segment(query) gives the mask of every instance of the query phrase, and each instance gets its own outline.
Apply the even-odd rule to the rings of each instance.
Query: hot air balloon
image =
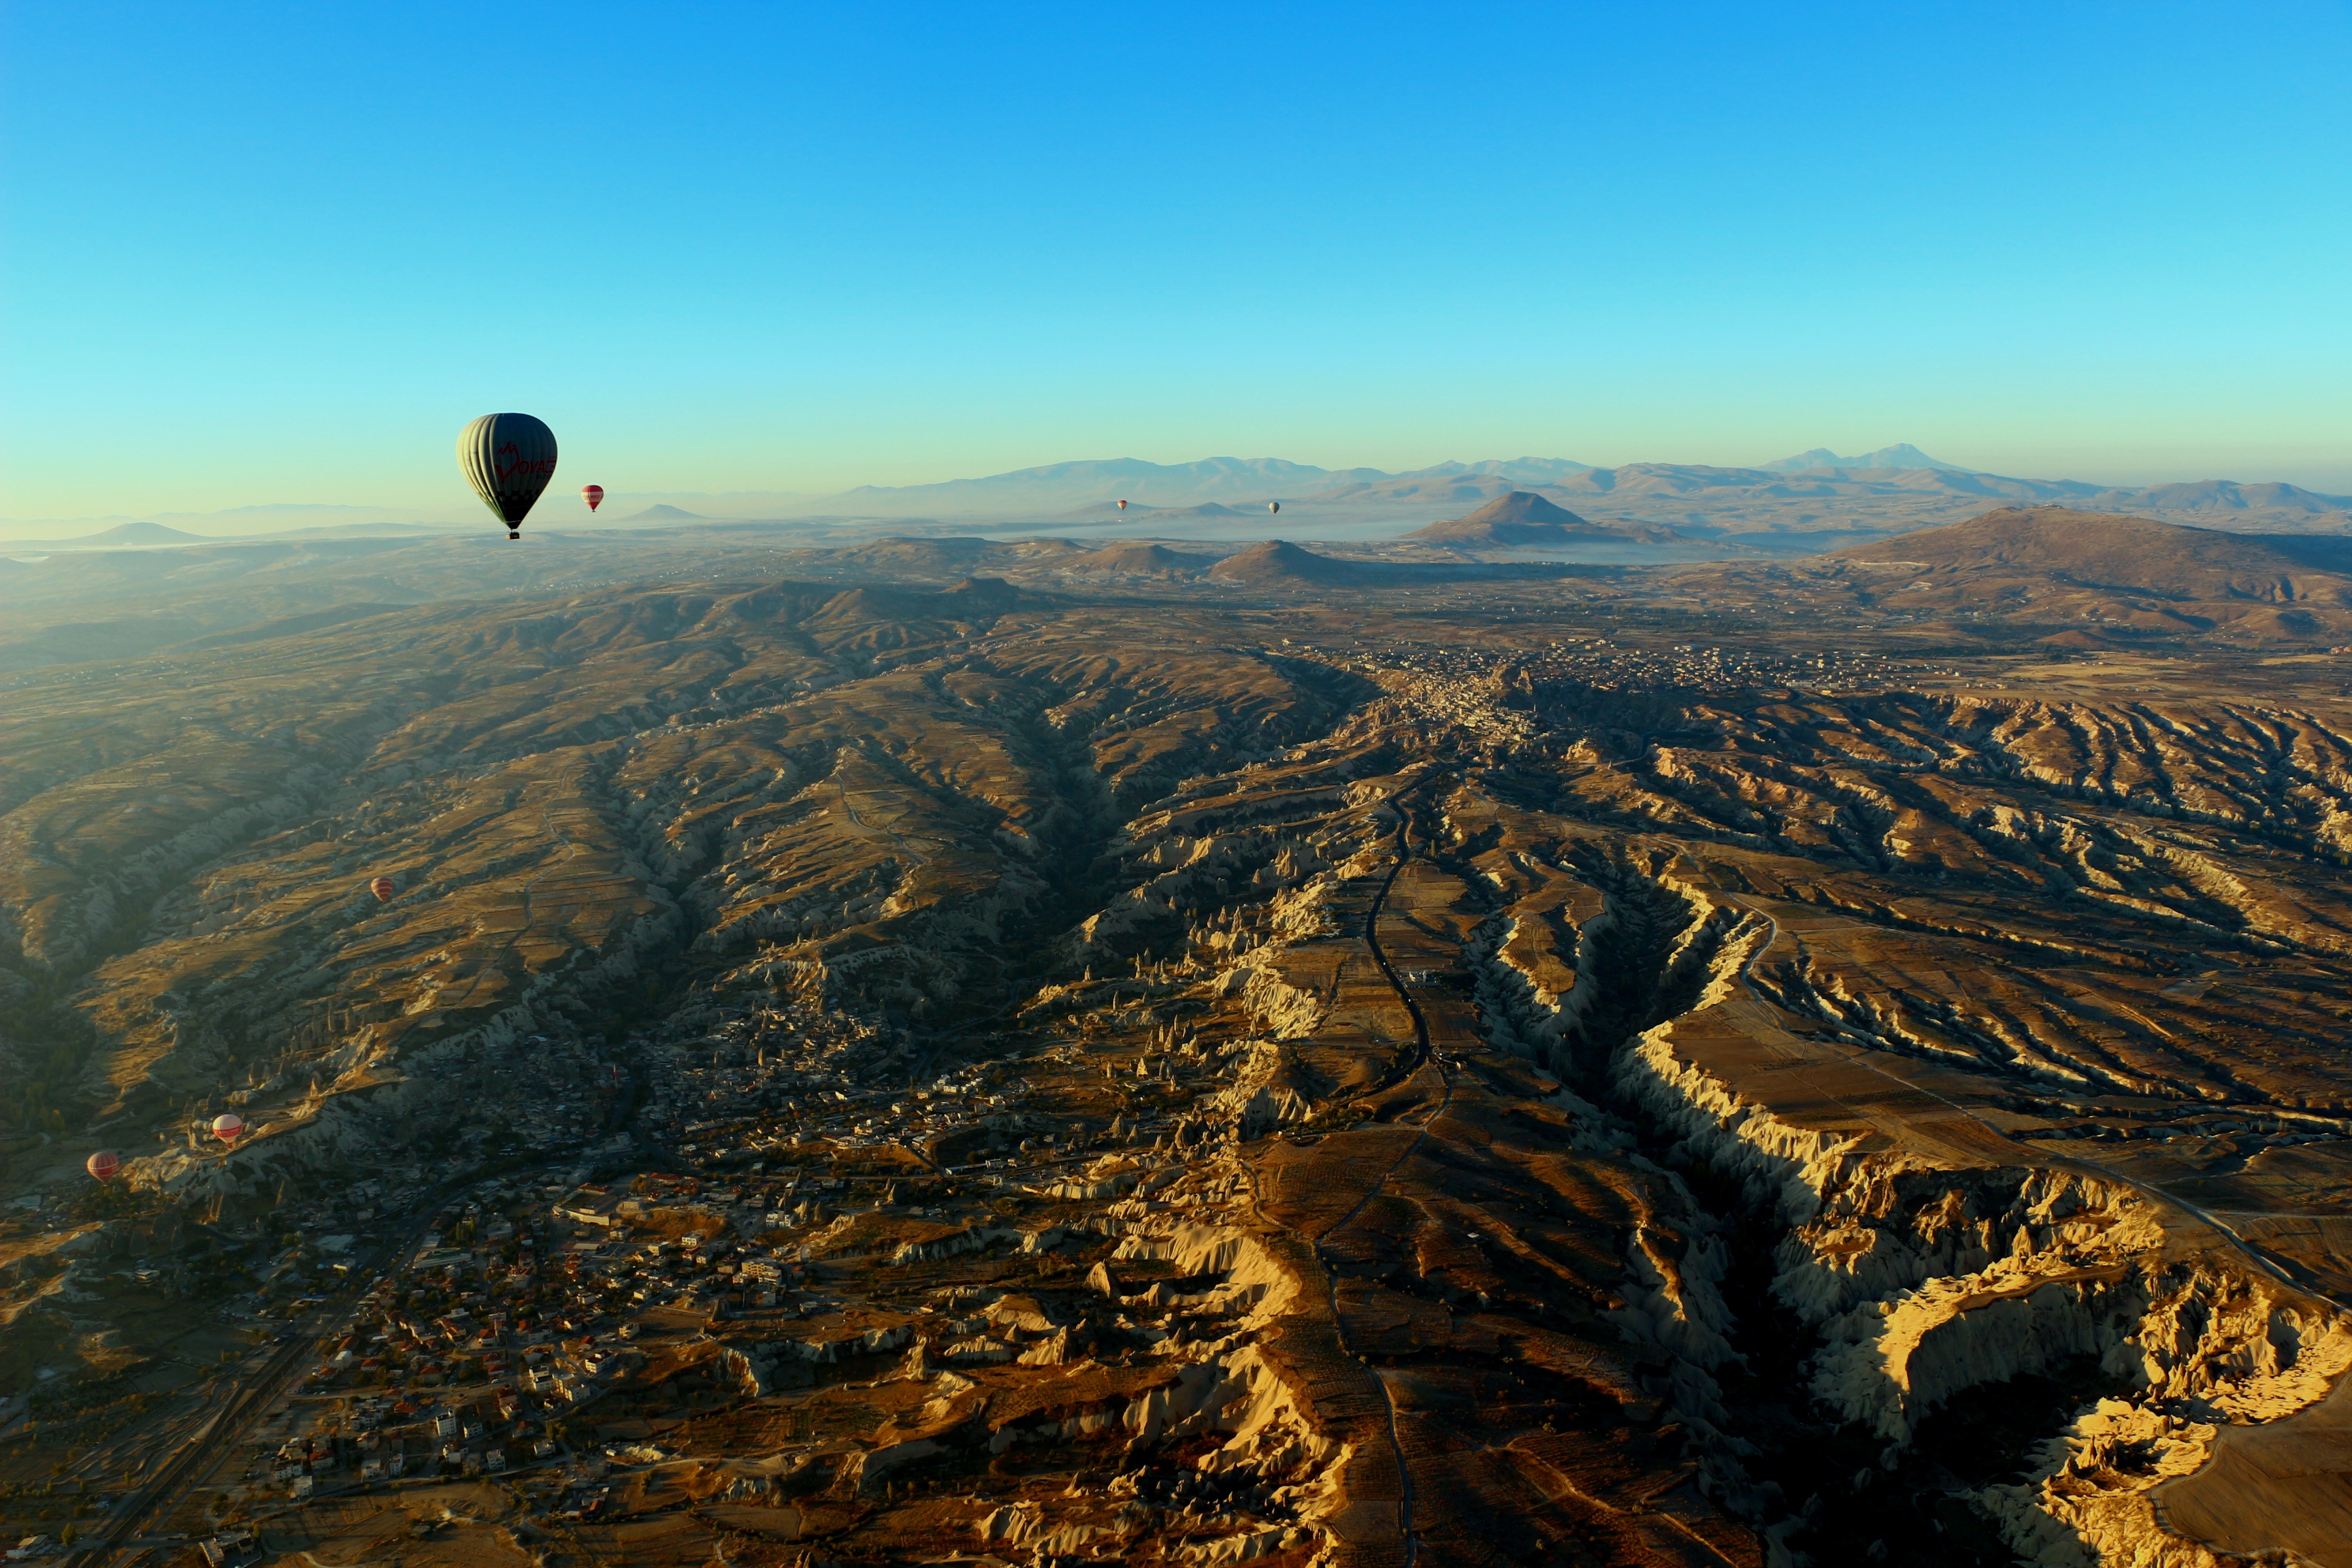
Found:
[[[1116,503],[1118,510],[1124,511],[1128,507],[1128,501],[1124,499],[1120,499]]]
[[[516,413],[500,413],[478,416],[461,432],[456,447],[460,468],[478,495],[518,540],[520,524],[551,480],[557,463],[557,444],[551,429],[535,416]]]
[[[583,487],[581,493],[593,514],[599,507],[605,492],[601,485],[592,483]]]
[[[371,881],[370,889],[380,902],[388,902],[396,893],[396,886],[389,877],[377,877]]]
[[[1278,513],[1280,510],[1280,503],[1277,501],[1269,501],[1269,513]]]
[[[236,1114],[225,1112],[215,1119],[211,1125],[211,1131],[215,1137],[231,1147],[245,1130],[245,1124]]]
[[[89,1175],[100,1183],[108,1182],[116,1174],[121,1163],[118,1156],[110,1151],[101,1151],[91,1153],[86,1162],[86,1169]]]

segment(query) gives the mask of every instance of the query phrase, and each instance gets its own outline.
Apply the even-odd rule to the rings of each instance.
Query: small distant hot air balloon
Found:
[[[593,483],[583,486],[581,494],[593,513],[598,509],[604,495],[604,487]]]
[[[1269,513],[1278,513],[1280,510],[1280,503],[1277,501],[1269,501],[1268,506]]]
[[[380,902],[389,902],[395,893],[397,889],[393,880],[387,877],[377,877],[371,881],[370,889]]]
[[[1120,499],[1116,503],[1118,510],[1124,511],[1128,507],[1128,501],[1124,499]]]
[[[241,1118],[233,1113],[225,1113],[215,1119],[211,1125],[211,1131],[217,1139],[233,1147],[235,1142],[246,1129]]]
[[[119,1170],[121,1162],[114,1152],[108,1151],[100,1151],[90,1154],[86,1162],[86,1170],[91,1177],[101,1183],[109,1182]]]
[[[551,479],[557,462],[557,444],[551,429],[537,417],[518,412],[480,416],[467,426],[457,439],[457,453],[461,470],[478,495],[509,530],[510,539],[520,539],[520,524]]]

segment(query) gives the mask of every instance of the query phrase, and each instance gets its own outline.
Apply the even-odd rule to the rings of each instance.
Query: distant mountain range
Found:
[[[1757,465],[1762,470],[1776,472],[1800,472],[1819,468],[1893,469],[1927,468],[1966,472],[1960,466],[1932,458],[1906,441],[1853,457],[1840,457],[1829,449],[1818,447],[1795,456]]]
[[[74,542],[84,546],[122,547],[178,544],[205,542],[205,536],[194,534],[156,522],[139,521],[122,523]]]
[[[1332,469],[1280,459],[1219,458],[1168,466],[1132,458],[1072,461],[980,478],[904,487],[866,486],[803,503],[795,510],[857,516],[1094,517],[1125,499],[1129,513],[1203,509],[1238,501],[1255,509],[1276,500],[1351,501],[1380,497],[1382,487],[1404,487],[1401,494],[1454,497],[1505,493],[1516,488],[1557,484],[1593,471],[1593,466],[1567,459],[1529,458],[1470,463],[1450,462],[1398,474],[1368,468]]]
[[[1333,470],[1273,458],[1213,458],[1196,462],[1167,465],[1129,458],[1066,462],[985,477],[906,487],[863,486],[814,501],[802,510],[882,516],[1057,513],[1126,500],[1142,505],[1173,508],[1238,500],[1257,501],[1317,492],[1339,484],[1384,477],[1376,469]]]
[[[1060,521],[1108,521],[1123,519],[1134,522],[1148,521],[1157,523],[1253,516],[1260,508],[1248,512],[1213,501],[1181,507],[1161,507],[1135,502],[1123,509],[1112,501],[1082,506],[1061,514]]]
[[[1330,469],[1278,459],[1213,458],[1168,466],[1130,458],[1068,462],[980,478],[905,487],[867,486],[807,502],[795,510],[847,517],[1049,519],[1103,518],[1125,498],[1129,520],[1168,521],[1224,513],[1230,502],[1247,511],[1269,501],[1365,515],[1399,503],[1424,507],[1482,504],[1517,492],[1537,494],[1563,506],[1601,496],[1620,503],[1677,502],[1700,511],[1753,502],[1786,510],[1791,503],[1882,500],[2057,502],[2103,510],[2341,516],[2352,530],[2352,498],[2323,494],[2285,484],[2214,480],[2134,488],[2006,476],[1965,468],[1904,442],[1850,458],[1822,447],[1749,468],[1645,462],[1602,468],[1566,459],[1528,458],[1443,464],[1397,474],[1369,468]]]
[[[551,495],[529,521],[534,531],[671,526],[713,531],[760,524],[855,533],[883,519],[915,530],[1039,527],[1099,535],[1108,526],[1171,540],[1263,538],[1268,501],[1282,503],[1284,531],[1318,539],[1387,539],[1515,495],[1542,498],[1585,528],[1695,541],[1739,536],[1768,551],[1805,552],[1952,522],[2000,505],[2051,505],[2193,521],[2238,531],[2352,533],[2352,499],[2281,483],[2218,479],[2137,487],[2006,476],[1961,467],[1904,442],[1848,457],[1823,447],[1752,467],[1637,462],[1605,468],[1569,459],[1530,457],[1439,464],[1402,472],[1225,457],[1170,465],[1129,458],[1076,461],[909,487],[865,486],[822,498],[768,491],[700,495],[609,489],[603,515],[592,519],[574,496]],[[464,521],[394,520],[376,509],[285,504],[137,520],[101,518],[44,523],[0,520],[0,537],[11,550],[145,547],[259,538],[344,538],[477,531],[490,526],[475,508],[452,511]],[[1496,518],[1507,532],[1559,518]]]
[[[154,521],[134,521],[91,532],[58,537],[0,540],[0,548],[10,552],[137,548],[237,543],[264,540],[273,542],[446,536],[457,531],[447,526],[401,522],[356,522],[226,535],[191,532]]]
[[[1836,499],[1906,493],[2076,502],[2096,509],[2133,507],[2196,511],[2291,510],[2315,514],[2352,510],[2352,497],[2326,495],[2281,483],[2244,484],[2221,479],[2145,487],[2108,487],[2080,481],[2022,479],[1951,468],[1760,469],[1633,463],[1615,468],[1591,468],[1538,489],[1552,497],[1679,497],[1716,503],[1740,497]],[[1432,494],[1430,482],[1397,479],[1307,500],[1336,500],[1368,491],[1403,500],[1409,481],[1416,497]],[[1505,481],[1466,477],[1448,481],[1457,499],[1507,494],[1513,488]]]
[[[1334,504],[1495,499],[1517,489],[1556,488],[1597,494],[1615,491],[1620,472],[1638,489],[1662,489],[1661,476],[1688,476],[1662,483],[1676,489],[1707,488],[1696,476],[1775,476],[1816,470],[1913,468],[1935,472],[1967,473],[1906,443],[1847,459],[1823,447],[1748,470],[1647,463],[1612,470],[1570,459],[1527,457],[1442,464],[1397,473],[1368,468],[1332,469],[1276,458],[1216,458],[1169,466],[1133,458],[1072,461],[979,478],[911,486],[865,486],[804,502],[794,510],[873,516],[1090,516],[1125,499],[1129,512],[1183,510],[1236,501],[1258,505],[1276,500]]]

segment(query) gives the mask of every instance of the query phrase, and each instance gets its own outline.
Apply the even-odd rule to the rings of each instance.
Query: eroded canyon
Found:
[[[94,1560],[462,1563],[2347,1563],[2335,1387],[2352,1362],[2352,724],[2325,649],[1916,625],[1747,584],[1737,613],[1694,614],[1687,583],[1520,581],[1191,597],[1157,584],[744,580],[422,604],[7,676],[0,727],[0,1019],[8,1211],[0,1237],[0,1511]],[[226,1150],[202,1130],[231,1108],[251,1131]],[[103,1187],[79,1173],[100,1147],[124,1162]]]

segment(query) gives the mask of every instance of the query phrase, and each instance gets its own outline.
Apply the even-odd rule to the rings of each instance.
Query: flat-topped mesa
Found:
[[[2010,577],[2046,574],[2082,587],[2101,587],[2189,600],[2256,599],[2273,603],[2316,601],[2336,605],[2352,602],[2352,539],[2332,536],[2246,534],[2198,528],[2128,515],[2088,512],[2063,507],[1996,509],[1964,522],[1838,552],[1827,560],[1888,564],[1937,583],[1954,576]]]
[[[941,596],[946,600],[966,602],[953,605],[953,608],[961,609],[967,605],[1009,606],[1020,598],[1018,590],[1002,577],[971,575],[961,578]]]
[[[1074,574],[1164,578],[1197,576],[1212,565],[1211,557],[1177,552],[1160,544],[1138,542],[1110,544],[1058,561],[1059,570]]]

